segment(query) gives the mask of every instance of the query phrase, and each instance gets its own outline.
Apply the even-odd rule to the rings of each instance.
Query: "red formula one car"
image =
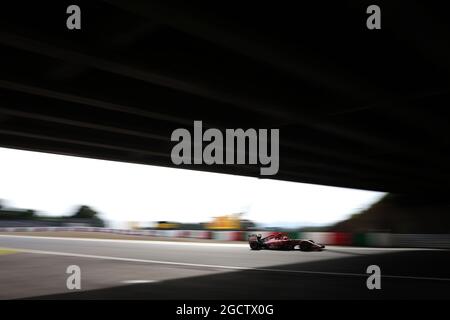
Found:
[[[290,239],[286,233],[276,232],[264,238],[259,235],[253,234],[249,236],[249,245],[252,250],[270,249],[277,250],[293,250],[297,247],[302,251],[322,251],[325,247],[324,245],[316,243],[312,240]]]

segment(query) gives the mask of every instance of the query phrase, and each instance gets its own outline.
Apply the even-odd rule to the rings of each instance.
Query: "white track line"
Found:
[[[240,244],[232,243],[210,243],[200,242],[178,241],[168,241],[146,240],[133,240],[121,239],[85,238],[63,237],[34,236],[22,235],[0,235],[0,237],[4,237],[6,238],[11,237],[20,238],[39,239],[56,240],[79,241],[87,241],[121,243],[149,244],[153,245],[160,244],[170,245],[193,246],[208,246],[231,247],[248,247],[248,244],[238,243]]]
[[[14,248],[0,248],[1,249],[6,249],[29,253],[76,257],[88,258],[106,260],[144,263],[170,265],[196,267],[212,268],[239,271],[258,271],[273,272],[288,273],[307,274],[322,275],[339,276],[362,277],[368,277],[368,274],[333,272],[311,271],[299,270],[277,269],[250,267],[215,265],[178,262],[166,261],[150,260],[107,256],[92,255],[72,253],[48,251]],[[409,276],[387,275],[381,275],[382,278],[401,279],[418,280],[441,281],[450,281],[450,278],[421,277]]]
[[[125,281],[121,281],[121,283],[126,284],[135,284],[150,283],[154,283],[159,281],[157,280],[123,280]]]

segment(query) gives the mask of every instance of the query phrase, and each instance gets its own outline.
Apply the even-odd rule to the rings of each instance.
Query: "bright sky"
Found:
[[[34,209],[48,215],[71,214],[77,205],[86,204],[100,212],[102,218],[111,222],[113,226],[118,226],[127,221],[148,222],[162,220],[184,222],[208,222],[213,216],[241,212],[246,212],[242,217],[266,225],[277,226],[324,225],[341,220],[377,201],[384,193],[367,191],[228,175],[99,160],[0,148],[0,199],[5,200],[7,206]]]

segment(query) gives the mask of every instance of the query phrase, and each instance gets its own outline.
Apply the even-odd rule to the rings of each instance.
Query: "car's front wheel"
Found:
[[[312,244],[306,241],[304,241],[300,243],[300,250],[303,251],[311,251],[312,247]]]

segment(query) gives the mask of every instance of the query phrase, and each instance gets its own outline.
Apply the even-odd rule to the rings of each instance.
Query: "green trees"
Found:
[[[104,227],[104,221],[98,217],[98,212],[86,205],[82,205],[78,206],[72,215],[68,216],[44,216],[39,214],[36,210],[30,209],[22,209],[5,207],[4,201],[0,199],[0,220],[31,220],[50,223],[52,225],[62,225],[65,223],[75,223],[86,224],[91,226],[100,227]]]
[[[71,218],[86,219],[92,219],[96,217],[98,213],[90,207],[86,205],[80,205],[75,212],[71,217]]]
[[[98,212],[86,205],[81,205],[76,209],[75,213],[71,216],[70,215],[70,219],[86,219],[91,220],[93,226],[100,227],[104,227],[104,223],[103,220],[98,217]]]

